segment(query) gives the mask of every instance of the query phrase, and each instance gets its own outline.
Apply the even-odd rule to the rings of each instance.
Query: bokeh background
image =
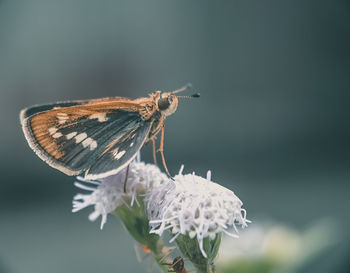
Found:
[[[165,153],[171,173],[177,172],[181,164],[185,164],[185,170],[204,175],[207,169],[212,169],[214,180],[232,189],[243,201],[253,225],[262,222],[277,222],[300,232],[319,220],[334,224],[333,232],[321,239],[327,241],[336,237],[340,241],[298,272],[346,272],[349,267],[349,255],[350,131],[349,127],[350,107],[350,6],[348,1],[76,1],[23,1],[0,1],[0,93],[1,147],[0,160],[1,176],[0,199],[0,272],[12,273],[33,272],[37,273],[82,272],[145,272],[145,264],[136,262],[132,240],[115,217],[110,216],[103,231],[99,231],[99,223],[90,223],[87,218],[90,209],[76,214],[71,214],[71,199],[78,190],[73,185],[74,179],[51,168],[34,155],[26,143],[19,123],[18,114],[21,109],[30,105],[63,100],[96,98],[110,96],[142,97],[155,90],[174,90],[189,82],[203,96],[199,99],[181,101],[177,113],[167,119]],[[144,160],[151,161],[150,147],[145,147],[142,154]]]

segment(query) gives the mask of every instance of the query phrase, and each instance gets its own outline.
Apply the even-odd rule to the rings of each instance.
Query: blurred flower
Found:
[[[235,242],[234,244],[229,240],[223,240],[218,262],[222,263],[231,262],[236,259],[247,258],[257,258],[263,256],[267,256],[276,261],[294,260],[300,249],[301,240],[300,236],[296,231],[283,226],[273,226],[268,229],[256,224],[248,230],[241,233],[240,236],[240,240]]]
[[[218,272],[237,273],[248,272],[256,272],[257,268],[262,272],[303,272],[302,267],[308,261],[321,253],[332,245],[337,241],[332,234],[331,230],[335,227],[327,221],[320,221],[302,233],[285,225],[272,225],[274,224],[262,225],[257,224],[240,234],[240,240],[234,241],[224,239],[222,243],[216,263]]]
[[[246,228],[248,221],[246,218],[246,212],[242,207],[243,203],[233,192],[211,181],[211,172],[208,171],[206,179],[192,174],[182,175],[183,165],[178,175],[174,176],[174,181],[170,180],[161,186],[150,191],[147,197],[148,203],[147,209],[153,233],[161,235],[164,231],[169,229],[175,236],[170,240],[173,241],[180,235],[188,235],[190,239],[197,239],[201,253],[206,258],[214,258],[208,256],[203,246],[203,242],[205,238],[209,238],[210,240],[221,239],[221,234],[223,232],[233,237],[239,237],[235,234],[231,233],[226,230],[232,225],[237,232],[236,223]],[[179,240],[176,240],[180,248]],[[213,255],[217,255],[214,250]]]
[[[125,168],[115,175],[104,178],[98,181],[91,181],[78,177],[79,182],[75,182],[75,186],[81,189],[92,192],[88,194],[77,194],[74,198],[72,211],[75,212],[79,211],[88,206],[92,205],[94,206],[94,210],[89,216],[90,221],[95,221],[102,214],[101,226],[99,227],[102,229],[107,219],[107,214],[113,212],[118,207],[122,205],[133,206],[135,201],[138,204],[137,195],[145,193],[148,188],[160,186],[164,181],[168,180],[167,176],[160,171],[158,167],[152,164],[146,164],[138,159],[130,164],[128,174],[127,173],[127,168]],[[126,176],[127,176],[126,188],[128,190],[124,193],[124,187]]]

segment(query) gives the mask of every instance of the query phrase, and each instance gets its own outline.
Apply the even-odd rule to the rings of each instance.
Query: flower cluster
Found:
[[[175,235],[171,240],[175,240],[180,234],[187,235],[191,238],[197,238],[202,255],[208,257],[203,248],[203,239],[208,237],[213,241],[217,234],[223,232],[233,237],[239,237],[226,230],[232,225],[237,232],[236,224],[246,227],[249,220],[246,219],[246,212],[242,207],[243,203],[233,192],[211,181],[211,172],[208,171],[206,179],[192,174],[182,175],[183,166],[178,175],[174,177],[174,181],[170,180],[161,186],[150,191],[147,197],[148,201],[148,211],[150,222],[152,228],[151,232],[161,235],[164,231],[169,229]]]
[[[236,225],[240,225],[243,229],[250,221],[246,219],[246,212],[242,207],[243,203],[232,191],[211,181],[211,174],[209,170],[205,179],[193,173],[182,175],[183,165],[177,175],[171,179],[161,172],[159,168],[152,164],[146,164],[137,160],[117,174],[97,181],[91,181],[79,178],[80,182],[75,183],[76,187],[91,192],[87,194],[77,194],[73,201],[73,213],[91,205],[94,206],[94,210],[89,217],[92,222],[102,215],[101,230],[106,222],[108,213],[116,214],[123,223],[126,229],[137,242],[151,252],[158,264],[164,267],[163,260],[168,254],[167,249],[161,239],[164,231],[170,231],[173,235],[171,242],[175,241],[179,249],[185,257],[189,259],[199,272],[212,272],[213,262],[218,252],[221,241],[221,235],[224,233],[236,238],[238,231]],[[228,231],[232,226],[236,233]]]
[[[160,185],[165,181],[168,180],[167,176],[160,171],[158,167],[152,164],[146,164],[137,160],[129,164],[129,170],[125,168],[115,175],[107,177],[98,181],[91,181],[78,177],[79,182],[75,182],[75,186],[81,189],[92,192],[89,194],[77,194],[74,198],[72,211],[75,212],[79,211],[88,206],[93,205],[95,210],[89,215],[89,220],[94,221],[102,214],[101,226],[99,227],[102,229],[107,219],[107,214],[113,212],[118,207],[122,205],[129,205],[133,206],[134,202],[138,202],[136,198],[138,194],[143,194],[150,188],[156,187]],[[126,182],[126,192],[124,188]]]

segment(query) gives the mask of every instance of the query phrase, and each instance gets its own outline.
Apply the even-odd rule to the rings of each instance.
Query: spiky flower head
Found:
[[[135,201],[138,204],[137,195],[145,193],[149,188],[160,186],[164,181],[168,180],[167,176],[160,171],[158,167],[152,164],[146,164],[138,159],[129,165],[129,171],[125,168],[115,175],[110,176],[97,181],[88,180],[78,177],[79,182],[75,182],[75,186],[79,188],[91,192],[87,194],[77,194],[73,200],[73,212],[77,212],[90,205],[94,206],[94,211],[89,216],[90,221],[95,221],[101,214],[102,218],[100,228],[102,229],[107,220],[107,214],[112,212],[121,205],[133,206]],[[126,191],[123,189],[126,181]]]
[[[233,237],[239,237],[236,235],[226,230],[231,226],[237,231],[236,224],[246,227],[249,221],[246,218],[246,212],[242,207],[243,203],[232,191],[216,183],[211,181],[211,173],[209,170],[205,179],[194,174],[182,175],[183,165],[178,175],[174,176],[174,181],[170,180],[159,187],[150,191],[147,197],[148,203],[147,209],[152,229],[151,232],[160,235],[166,230],[170,230],[174,235],[171,241],[175,240],[180,235],[188,235],[191,239],[197,238],[200,250],[203,256],[208,257],[203,247],[203,240],[208,237],[210,240],[214,240],[218,234],[225,233]]]

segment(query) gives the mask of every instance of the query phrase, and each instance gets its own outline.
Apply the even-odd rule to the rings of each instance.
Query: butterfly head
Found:
[[[182,88],[179,89],[171,92],[165,92],[161,93],[157,103],[158,105],[159,110],[166,116],[168,116],[172,114],[176,111],[178,104],[178,98],[196,98],[201,97],[199,93],[194,94],[190,96],[176,96],[177,93],[185,91],[191,87],[190,83]]]
[[[176,111],[178,104],[178,99],[175,94],[165,92],[163,93],[162,93],[158,101],[158,107],[161,112],[166,116],[168,116],[172,114]]]

